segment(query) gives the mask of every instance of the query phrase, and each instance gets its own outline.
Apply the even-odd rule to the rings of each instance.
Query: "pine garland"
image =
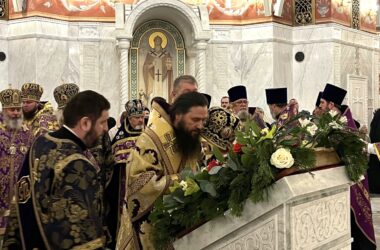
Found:
[[[331,113],[327,113],[318,118],[302,113],[292,119],[288,124],[300,123],[295,127],[285,125],[279,129],[274,126],[271,130],[261,130],[254,122],[246,124],[246,130],[237,134],[237,141],[242,145],[240,153],[231,151],[225,160],[219,151],[214,149],[214,154],[219,161],[220,165],[213,168],[196,173],[186,170],[181,173],[181,182],[170,187],[171,193],[157,200],[149,218],[153,226],[152,234],[155,247],[159,249],[167,249],[179,233],[217,217],[228,211],[235,216],[240,216],[248,198],[254,203],[266,201],[275,178],[281,169],[275,167],[271,162],[271,156],[280,149],[286,149],[294,160],[293,166],[302,171],[309,171],[314,168],[316,159],[313,147],[319,147],[334,148],[345,165],[348,177],[353,181],[358,182],[367,169],[367,157],[363,150],[365,145],[358,135],[348,130],[338,116]]]

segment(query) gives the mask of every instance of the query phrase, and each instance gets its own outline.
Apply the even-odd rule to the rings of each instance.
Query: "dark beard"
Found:
[[[97,146],[100,137],[97,138],[96,135],[96,133],[94,129],[92,127],[91,130],[85,135],[84,142],[87,147],[88,148],[92,148],[96,146]]]
[[[199,154],[201,150],[200,135],[200,133],[194,136],[190,133],[186,131],[183,123],[182,121],[178,123],[178,128],[174,128],[175,135],[176,137],[176,141],[177,147],[182,156],[182,162],[186,162],[191,159],[198,158]]]
[[[36,109],[28,112],[23,111],[24,119],[26,120],[30,120],[35,116],[37,109],[36,107]]]

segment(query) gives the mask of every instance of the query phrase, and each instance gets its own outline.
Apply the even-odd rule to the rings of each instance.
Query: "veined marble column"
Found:
[[[205,92],[206,78],[206,54],[207,42],[203,41],[199,41],[196,45],[197,53],[197,58],[196,67],[197,71],[198,91],[201,92]]]
[[[128,78],[129,67],[128,63],[129,59],[128,56],[130,44],[130,40],[128,39],[119,39],[118,42],[118,46],[120,53],[120,77],[121,81],[120,88],[120,112],[122,111],[125,104],[129,99],[129,76]]]
[[[196,57],[197,55],[196,50],[192,49],[186,49],[186,54],[188,59],[186,64],[187,66],[187,72],[184,73],[190,75],[196,77]]]

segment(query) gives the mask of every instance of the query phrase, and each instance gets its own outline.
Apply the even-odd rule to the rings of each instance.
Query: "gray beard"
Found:
[[[138,125],[132,128],[135,130],[142,130],[144,126],[142,125]]]
[[[239,111],[237,115],[241,122],[246,122],[249,118],[249,112],[245,110],[240,110],[242,111]]]
[[[6,117],[4,120],[5,123],[8,128],[13,130],[17,130],[21,129],[23,122],[23,117],[21,117],[13,119]]]

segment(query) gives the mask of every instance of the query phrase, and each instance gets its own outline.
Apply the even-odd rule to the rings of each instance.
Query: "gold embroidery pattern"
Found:
[[[31,187],[30,176],[28,175],[29,176],[24,176],[17,182],[17,186],[18,202],[22,204],[27,203],[31,196]]]
[[[143,188],[145,184],[147,184],[150,180],[155,174],[155,172],[153,171],[147,171],[149,172],[142,173],[137,180],[130,185],[129,188],[128,196],[130,196],[134,194],[142,188]]]
[[[364,201],[363,196],[359,191],[358,193],[358,189],[353,186],[351,188],[353,189],[355,193],[355,197],[356,201],[361,209],[362,212],[364,216],[366,223],[372,224],[372,214],[370,208],[368,207],[366,202]]]
[[[176,153],[178,150],[176,143],[176,138],[170,133],[166,133],[164,136],[165,140],[166,140],[163,144],[164,149],[166,152],[169,148],[171,150],[172,154],[176,154]]]
[[[105,239],[106,238],[102,237],[100,238],[99,238],[84,244],[80,246],[73,247],[73,250],[90,250],[100,248],[104,245]]]
[[[94,249],[103,247],[103,240],[93,240],[103,236],[103,225],[102,190],[98,174],[92,163],[81,152],[78,146],[70,141],[62,140],[51,140],[48,134],[37,139],[30,153],[30,162],[33,178],[31,178],[32,190],[32,198],[37,220],[46,248],[51,249]]]

